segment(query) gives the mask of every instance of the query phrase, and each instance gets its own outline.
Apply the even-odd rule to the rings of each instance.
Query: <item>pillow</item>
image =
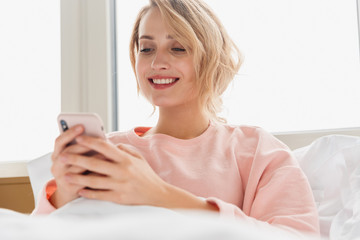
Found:
[[[357,236],[360,236],[360,144],[360,137],[347,136],[343,135],[329,135],[318,139],[308,146],[293,151],[299,162],[301,167],[307,176],[311,186],[319,213],[320,228],[322,236],[332,239],[353,239]]]
[[[27,168],[31,185],[32,188],[35,201],[35,205],[37,202],[37,196],[48,181],[53,178],[52,174],[51,173],[51,164],[52,166],[51,155],[52,153],[50,152],[36,159],[32,160],[27,163]]]

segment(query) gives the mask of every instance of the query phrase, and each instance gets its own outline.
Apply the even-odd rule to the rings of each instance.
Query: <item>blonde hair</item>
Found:
[[[193,55],[197,77],[196,85],[199,90],[199,95],[200,103],[206,113],[214,120],[222,122],[226,122],[226,120],[217,116],[222,107],[222,101],[221,96],[238,71],[242,63],[242,56],[239,50],[227,33],[220,21],[209,7],[202,0],[150,0],[150,4],[142,9],[139,13],[135,22],[130,43],[130,58],[133,69],[135,73],[136,54],[139,50],[139,26],[142,18],[152,7],[158,7],[165,21],[174,34],[174,38],[188,51]],[[138,93],[140,89],[138,83]]]

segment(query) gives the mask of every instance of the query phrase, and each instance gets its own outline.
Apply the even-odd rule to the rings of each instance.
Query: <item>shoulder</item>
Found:
[[[246,149],[254,153],[260,153],[266,151],[274,152],[281,151],[289,151],[289,148],[272,134],[261,127],[248,125],[240,125],[224,124],[218,123],[220,124],[216,124],[217,134],[219,138],[237,148]]]
[[[272,173],[276,172],[281,169],[281,171],[292,171],[293,168],[299,168],[298,163],[290,148],[269,132],[260,127],[254,126],[245,126],[223,125],[224,129],[229,132],[233,132],[237,144],[233,144],[236,150],[240,151],[239,155],[244,156],[244,152],[250,158],[248,159],[251,166],[255,166],[256,172],[260,174],[270,174],[267,176],[272,176]]]
[[[264,129],[258,126],[244,125],[238,125],[228,124],[219,123],[215,124],[218,134],[222,134],[237,138],[246,139],[255,141],[262,140],[268,140],[273,141],[273,140],[277,141],[273,135]]]
[[[107,140],[111,142],[116,145],[117,144],[121,143],[125,144],[136,145],[141,144],[143,138],[139,137],[142,135],[152,128],[150,127],[136,127],[132,129],[127,131],[119,131],[111,132],[106,135]]]
[[[114,144],[125,143],[129,142],[128,141],[128,137],[129,131],[123,132],[125,131],[114,131],[116,132],[111,132],[106,134],[106,136],[107,140]]]

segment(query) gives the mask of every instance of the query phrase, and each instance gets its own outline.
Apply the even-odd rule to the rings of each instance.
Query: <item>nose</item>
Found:
[[[163,70],[168,69],[170,65],[169,62],[169,56],[164,52],[162,52],[158,51],[154,56],[153,60],[151,65],[152,69],[157,70]]]

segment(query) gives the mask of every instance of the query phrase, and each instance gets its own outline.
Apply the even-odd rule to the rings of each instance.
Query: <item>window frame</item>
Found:
[[[358,34],[359,50],[359,61],[360,59],[360,0],[355,1],[357,2],[357,12],[358,28]]]
[[[61,109],[62,112],[95,112],[100,115],[104,123],[106,131],[113,131],[117,129],[116,65],[115,32],[115,0],[61,0]]]

